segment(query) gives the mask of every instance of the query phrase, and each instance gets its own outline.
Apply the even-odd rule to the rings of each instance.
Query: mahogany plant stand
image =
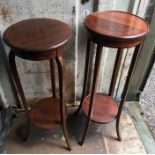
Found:
[[[62,125],[64,136],[69,150],[71,150],[71,147],[69,143],[67,130],[66,123],[67,114],[66,110],[66,106],[64,102],[64,81],[65,67],[64,60],[62,56],[66,45],[71,36],[71,31],[68,25],[60,21],[53,19],[39,18],[34,19],[30,19],[19,22],[8,27],[4,33],[4,40],[7,45],[11,48],[9,56],[9,61],[12,74],[18,93],[23,105],[25,113],[26,121],[26,131],[23,140],[27,140],[29,134],[30,126],[31,121],[37,126],[41,128],[50,129]],[[28,104],[26,100],[18,74],[18,72],[16,67],[15,56],[28,60],[34,61],[38,61],[49,60],[51,73],[51,80],[52,90],[53,96],[39,100],[32,104],[30,113],[28,109]],[[59,100],[56,96],[55,87],[54,62],[55,60],[58,68],[59,86]]]
[[[79,113],[81,107],[87,119],[87,120],[83,136],[79,144],[83,145],[91,122],[102,123],[108,123],[116,119],[116,131],[119,141],[121,141],[121,137],[119,129],[119,123],[123,105],[127,94],[130,81],[134,68],[135,64],[140,52],[140,48],[142,44],[145,37],[149,30],[149,25],[142,19],[132,14],[124,12],[118,11],[106,11],[104,12],[99,12],[93,13],[87,16],[84,22],[84,24],[88,33],[87,47],[86,51],[85,70],[83,91],[80,105],[75,114]],[[102,50],[103,46],[111,48],[118,48],[114,66],[112,77],[109,90],[109,94],[96,93],[97,84],[99,75],[99,71],[101,62],[101,58]],[[119,106],[118,105],[113,97],[114,90],[122,56],[123,50],[125,48],[130,48],[135,46],[135,50],[132,58],[124,88]],[[88,72],[90,57],[90,48],[92,43],[97,44],[95,63],[92,84],[91,94],[86,97],[86,86],[88,82]]]

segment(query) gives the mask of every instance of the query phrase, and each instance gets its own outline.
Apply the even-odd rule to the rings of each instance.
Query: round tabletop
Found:
[[[48,51],[59,47],[63,45],[68,41],[71,36],[71,31],[69,26],[63,22],[54,19],[42,18],[34,18],[36,19],[32,19],[24,20],[15,24],[14,24],[7,28],[7,29],[4,33],[4,39],[6,43],[7,44],[11,47],[17,50],[25,51],[27,52],[31,51],[37,52],[44,51]]]
[[[96,12],[91,14],[87,16],[84,23],[87,29],[105,37],[105,38],[122,39],[133,39],[143,37],[146,35],[149,29],[149,25],[141,18],[135,15],[128,13],[120,11],[107,11],[103,12]]]

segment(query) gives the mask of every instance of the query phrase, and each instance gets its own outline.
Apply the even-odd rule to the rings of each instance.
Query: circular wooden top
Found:
[[[87,29],[105,37],[113,39],[133,39],[143,37],[146,35],[149,29],[149,25],[142,19],[139,17],[129,13],[118,11],[106,11],[104,12],[96,12],[91,14],[87,16],[84,23]]]
[[[48,51],[52,49],[54,49],[61,46],[67,42],[71,35],[71,31],[68,25],[63,22],[53,19],[39,18],[35,18],[37,19],[32,19],[24,20],[15,24],[14,24],[7,28],[7,29],[4,33],[4,39],[6,43],[7,44],[11,47],[17,50],[25,51],[27,52],[32,51],[36,52],[43,51]]]
[[[118,112],[118,108],[117,104],[114,99],[110,96],[100,93],[96,93],[94,97],[94,101],[93,105],[92,116],[91,120],[98,123],[107,123],[113,121],[116,117]],[[82,104],[82,108],[84,112],[85,115],[88,116],[90,104],[90,98],[91,96],[89,95],[85,97]]]
[[[44,98],[37,101],[32,104],[32,107],[30,115],[31,117],[32,122],[37,126],[41,128],[47,129],[56,128],[54,127],[59,127],[61,123],[60,112],[60,107],[59,100],[55,99],[51,97],[47,98]]]

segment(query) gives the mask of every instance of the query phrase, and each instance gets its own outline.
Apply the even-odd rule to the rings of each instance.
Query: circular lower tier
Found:
[[[56,128],[54,127],[59,127],[60,125],[61,120],[60,113],[60,104],[58,99],[55,99],[51,97],[47,98],[46,98],[39,100],[32,104],[31,117],[32,122],[37,126],[41,128],[47,129]]]
[[[118,112],[118,106],[115,100],[110,96],[104,94],[98,93],[96,93],[94,97],[94,100],[91,120],[98,123],[107,123],[113,121],[115,119]],[[87,117],[88,115],[90,100],[90,95],[89,95],[85,97],[82,104],[82,108],[84,112],[84,113]]]

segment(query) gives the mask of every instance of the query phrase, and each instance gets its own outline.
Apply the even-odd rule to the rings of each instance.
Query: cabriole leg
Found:
[[[71,150],[71,144],[70,146],[68,135],[66,123],[66,106],[64,102],[64,92],[65,94],[64,85],[65,85],[64,82],[65,77],[64,74],[65,70],[65,66],[64,61],[62,57],[57,57],[56,60],[58,68],[59,82],[59,93],[60,107],[61,119],[63,130],[64,136],[69,150]]]
[[[52,58],[50,61],[50,66],[51,78],[51,82],[52,90],[53,98],[56,98],[56,94],[55,83],[55,74],[54,65],[54,61]]]
[[[17,70],[16,64],[15,61],[15,55],[13,51],[11,50],[9,54],[9,62],[12,75],[13,78],[16,86],[17,92],[19,93],[19,97],[20,97],[24,108],[26,120],[26,125],[25,134],[23,138],[24,142],[25,141],[28,139],[30,128],[30,119],[27,105],[25,97],[21,83],[19,77]]]

